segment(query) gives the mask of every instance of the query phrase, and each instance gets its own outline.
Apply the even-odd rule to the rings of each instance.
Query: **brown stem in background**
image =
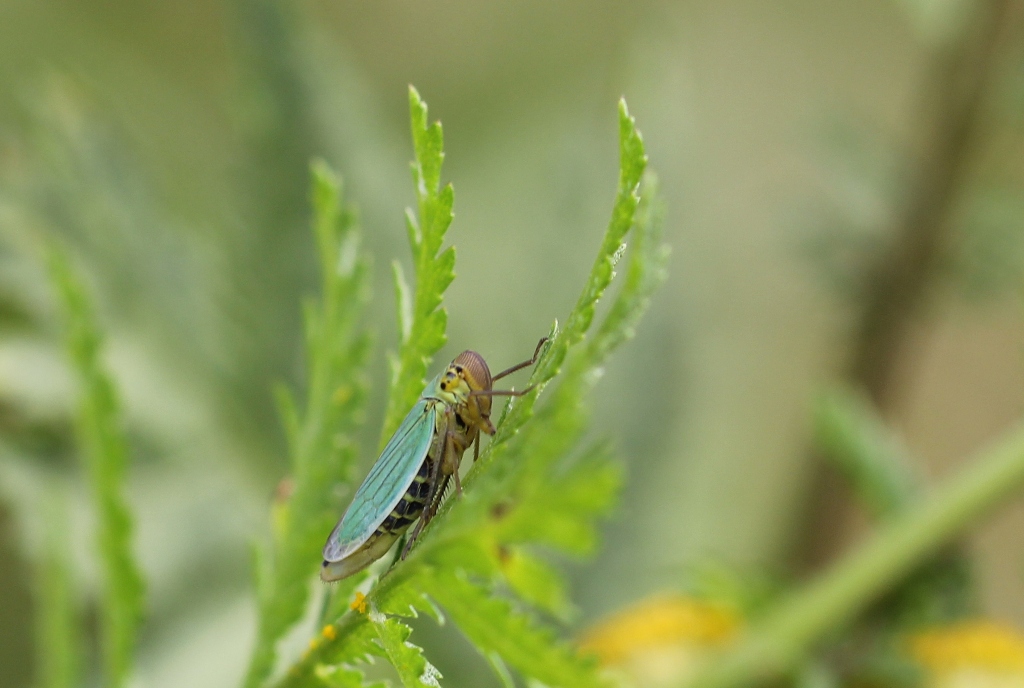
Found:
[[[866,392],[884,416],[890,416],[899,399],[910,368],[908,358],[915,322],[924,309],[942,257],[950,246],[952,229],[951,212],[962,191],[982,128],[983,110],[996,70],[996,57],[1020,8],[1014,0],[989,0],[977,3],[973,21],[957,42],[945,45],[936,56],[926,82],[926,98],[921,109],[920,122],[927,130],[917,168],[917,179],[910,188],[906,206],[892,234],[894,243],[869,270],[861,311],[854,328],[848,381]],[[815,567],[833,558],[847,544],[855,515],[847,486],[831,467],[822,463],[814,482],[809,528],[803,544],[806,566]]]
[[[852,355],[849,379],[864,389],[885,415],[899,398],[901,355],[911,339],[908,332],[924,304],[939,261],[949,243],[951,228],[950,213],[962,187],[977,140],[986,92],[992,81],[1001,29],[1009,24],[1014,4],[1008,0],[993,0],[980,4],[976,22],[961,42],[939,54],[930,79],[932,98],[922,112],[932,115],[930,136],[918,169],[919,177],[895,235],[894,245],[871,270]]]

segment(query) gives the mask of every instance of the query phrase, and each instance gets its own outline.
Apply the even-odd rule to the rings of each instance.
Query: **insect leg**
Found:
[[[424,511],[424,515],[421,519],[424,528],[436,514],[443,498],[449,481],[449,476],[444,476],[440,486],[436,493],[436,497],[433,503]]]
[[[450,468],[447,464],[451,463],[454,456],[454,471],[457,478],[459,461],[461,457],[461,453],[456,446],[456,435],[452,431],[454,413],[450,408],[446,410],[442,441],[439,454],[433,459],[433,464],[429,481],[429,489],[426,501],[426,505],[412,533],[408,538],[402,550],[401,559],[405,558],[421,532],[433,516],[440,502],[448,482]]]
[[[427,513],[435,498],[438,486],[441,462],[439,457],[434,462],[430,477],[430,485],[427,500],[427,505],[420,517],[415,527],[413,532],[407,539],[400,555],[401,560],[405,559],[413,544],[416,540],[425,524]],[[446,440],[445,445],[449,444]]]
[[[456,492],[457,496],[461,498],[463,493],[462,491],[461,482],[458,469],[457,468],[453,474],[455,481],[456,488]]]
[[[454,476],[457,494],[461,497],[462,491],[459,470],[463,454],[470,444],[465,432],[454,430],[457,426],[455,412],[450,406],[446,412],[450,419],[446,426],[446,440],[440,461],[442,465],[442,471],[445,476]]]

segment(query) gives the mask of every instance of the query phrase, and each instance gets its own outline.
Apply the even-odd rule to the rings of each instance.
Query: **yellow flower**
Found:
[[[351,602],[349,606],[351,610],[356,611],[362,614],[367,614],[367,605],[366,596],[361,592],[357,591],[352,602]]]
[[[1024,635],[1012,626],[989,620],[974,620],[916,633],[910,637],[907,644],[909,655],[922,666],[928,677],[928,685],[933,688],[1024,688]]]
[[[596,655],[602,665],[612,670],[625,683],[650,687],[676,685],[692,674],[696,666],[707,654],[731,641],[737,634],[742,623],[738,615],[725,607],[678,595],[659,595],[640,602],[607,618],[587,631],[580,641],[581,650]]]

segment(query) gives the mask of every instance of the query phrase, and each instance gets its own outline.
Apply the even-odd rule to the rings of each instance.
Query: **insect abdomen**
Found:
[[[424,460],[408,489],[396,506],[378,527],[377,532],[384,534],[399,534],[403,532],[420,516],[424,509],[430,492],[430,476],[433,469],[433,460],[428,456]]]

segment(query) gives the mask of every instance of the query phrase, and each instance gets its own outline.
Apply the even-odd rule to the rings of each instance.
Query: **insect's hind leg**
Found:
[[[430,521],[436,513],[445,492],[448,483],[449,477],[445,476],[441,481],[439,488],[435,491],[435,495],[432,500],[423,511],[412,533],[408,535],[400,557],[403,561],[411,549],[413,544],[417,541],[420,534],[423,529]]]
[[[421,519],[422,526],[425,527],[432,519],[436,514],[445,496],[449,481],[450,476],[444,476],[438,489],[433,503],[426,508]]]
[[[448,450],[451,440],[447,435],[442,455],[435,460],[430,474],[430,485],[426,505],[417,522],[412,534],[408,536],[399,558],[404,561],[423,528],[433,515],[433,511],[437,509],[435,503],[443,493],[443,489],[449,477],[445,476],[442,484],[440,479],[441,467],[444,455]]]

